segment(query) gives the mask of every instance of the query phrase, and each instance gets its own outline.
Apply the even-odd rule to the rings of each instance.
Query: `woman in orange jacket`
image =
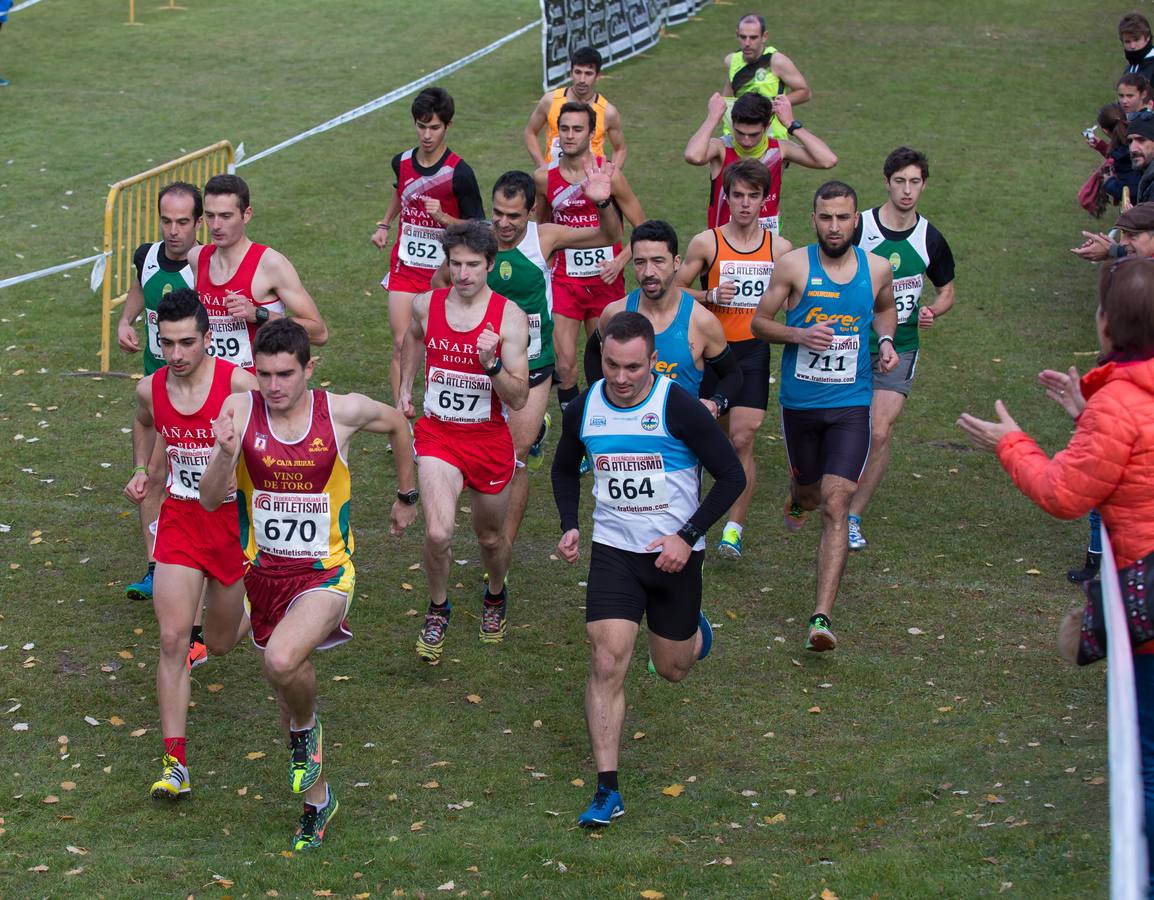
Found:
[[[1013,420],[1000,400],[995,405],[999,422],[984,421],[965,413],[957,421],[977,448],[994,451],[1018,488],[1045,511],[1059,518],[1076,519],[1097,506],[1112,542],[1117,566],[1122,569],[1154,554],[1154,259],[1130,257],[1102,268],[1096,324],[1102,353],[1098,366],[1079,380],[1074,369],[1065,374],[1047,369],[1039,377],[1048,394],[1076,419],[1076,430],[1067,447],[1051,458]],[[1135,648],[1134,664],[1139,714],[1148,850],[1154,833],[1154,640]]]

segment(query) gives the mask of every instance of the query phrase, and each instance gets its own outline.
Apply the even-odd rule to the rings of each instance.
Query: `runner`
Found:
[[[588,104],[596,113],[596,122],[591,135],[593,154],[605,157],[604,143],[607,136],[613,151],[612,160],[619,171],[623,168],[627,153],[619,112],[605,97],[596,91],[596,84],[601,74],[602,56],[594,47],[582,47],[572,53],[570,65],[571,86],[550,91],[543,95],[536,106],[524,130],[525,145],[536,167],[543,167],[560,156],[563,152],[559,139],[559,116],[562,106],[570,102]],[[546,129],[545,154],[541,153],[539,136],[542,129]]]
[[[310,654],[351,640],[347,619],[353,603],[355,572],[351,558],[355,545],[348,517],[352,493],[347,458],[351,436],[362,431],[388,435],[394,446],[399,488],[391,510],[391,534],[398,535],[415,520],[417,499],[408,424],[395,409],[360,394],[341,395],[307,388],[316,362],[310,359],[309,335],[295,320],[278,320],[257,333],[254,351],[259,390],[229,398],[212,426],[216,444],[201,483],[201,504],[212,511],[227,501],[234,476],[239,500],[244,554],[251,564],[243,582],[251,605],[253,643],[263,652],[263,671],[276,692],[290,731],[289,783],[293,793],[304,794],[304,809],[291,844],[295,852],[318,847],[339,807],[323,772],[323,727],[316,713],[316,675]]]
[[[186,722],[190,693],[189,634],[205,594],[208,609],[203,638],[213,656],[226,654],[249,629],[244,610],[244,558],[240,548],[235,497],[223,497],[218,511],[209,514],[198,503],[198,486],[212,446],[212,422],[232,391],[246,391],[257,383],[249,373],[210,354],[212,340],[207,313],[192,289],[179,288],[162,299],[157,310],[158,342],[167,365],[137,383],[137,414],[133,424],[133,474],[123,491],[132,502],[141,503],[149,493],[149,464],[158,435],[168,463],[167,495],[162,504],[156,535],[153,604],[159,628],[159,658],[155,677],[164,751],[162,776],[150,788],[153,797],[174,800],[191,795],[186,753]]]
[[[557,552],[570,564],[579,559],[580,462],[587,452],[594,460],[595,481],[592,541],[586,603],[587,632],[591,647],[590,673],[586,688],[586,719],[598,776],[593,801],[577,820],[583,826],[604,826],[625,812],[618,784],[618,757],[625,710],[624,683],[642,617],[647,619],[650,658],[657,673],[670,682],[682,681],[697,660],[709,655],[713,629],[701,609],[704,534],[742,492],[745,476],[733,448],[702,405],[654,371],[658,363],[653,327],[644,315],[622,311],[604,325],[603,379],[595,382],[566,412],[552,471],[554,492],[563,534]],[[699,503],[702,465],[715,481],[705,499]]]
[[[727,342],[723,328],[716,316],[694,301],[693,296],[675,284],[680,264],[677,235],[668,223],[652,219],[634,229],[631,238],[633,267],[640,288],[605,308],[600,321],[602,329],[619,311],[639,312],[647,318],[656,332],[656,373],[664,375],[695,397],[699,398],[705,364],[716,374],[716,385],[712,393],[701,401],[715,418],[725,414],[742,387],[742,372]],[[587,348],[585,366],[590,383],[602,364],[597,358],[600,337],[595,334]]]
[[[578,394],[576,345],[583,321],[587,334],[591,333],[601,312],[608,303],[624,294],[623,268],[629,262],[629,251],[623,252],[619,240],[608,245],[592,248],[571,248],[553,258],[554,339],[559,401],[562,411]],[[561,106],[558,124],[563,155],[547,168],[540,168],[534,174],[537,193],[537,221],[582,229],[597,226],[599,209],[584,191],[586,169],[601,165],[603,158],[591,150],[591,139],[595,117],[593,109],[586,104],[569,102]],[[612,173],[611,198],[622,216],[636,227],[645,220],[642,208],[624,175],[618,170]]]
[[[919,331],[930,328],[954,306],[954,257],[944,236],[917,211],[917,205],[928,180],[928,162],[924,154],[903,146],[890,153],[882,166],[888,199],[882,206],[864,211],[854,234],[854,243],[891,263],[897,320],[893,346],[900,358],[897,367],[887,374],[879,369],[877,337],[871,334],[870,351],[874,363],[873,390],[870,415],[872,426],[870,454],[849,507],[848,544],[851,550],[862,550],[868,545],[862,531],[862,515],[884,476],[890,459],[890,438],[910,391],[919,356]],[[926,279],[934,286],[934,303],[923,306],[921,299]]]
[[[423,351],[425,355],[424,416],[414,424],[414,445],[425,515],[424,568],[429,582],[430,603],[417,644],[417,655],[433,663],[440,659],[451,612],[447,589],[458,496],[468,487],[472,522],[487,575],[479,638],[488,644],[503,640],[506,627],[507,594],[505,579],[512,549],[503,525],[508,514],[516,460],[505,409],[522,410],[528,399],[528,362],[529,328],[526,315],[485,283],[497,254],[497,241],[489,224],[471,222],[449,226],[442,240],[453,288],[435,290],[414,298],[412,321],[404,342],[399,408],[410,420],[416,416],[412,400],[413,384]]]
[[[135,251],[133,259],[135,270],[118,325],[118,342],[122,351],[129,353],[140,352],[142,348],[135,327],[136,320],[144,312],[146,341],[143,356],[144,375],[152,374],[164,365],[157,324],[157,309],[161,299],[175,289],[196,286],[193,274],[187,263],[188,252],[195,244],[203,212],[200,191],[194,185],[176,181],[160,190],[157,197],[157,210],[163,241],[141,244]],[[165,492],[163,475],[165,468],[163,448],[158,444],[149,465],[149,492],[140,502],[140,521],[147,559],[147,572],[140,580],[126,586],[125,593],[130,599],[151,601],[155,563],[152,553],[156,523]],[[203,641],[195,633],[189,649],[202,659]]]
[[[724,191],[733,216],[725,225],[699,233],[691,241],[677,277],[678,284],[718,318],[743,375],[741,391],[735,395],[727,414],[719,419],[742,462],[746,477],[746,488],[730,510],[717,550],[719,556],[735,560],[741,558],[743,529],[757,479],[753,445],[768,408],[770,372],[770,346],[754,337],[749,327],[759,301],[768,286],[776,259],[793,249],[790,242],[762,229],[757,218],[772,180],[768,170],[757,160],[747,159],[728,165],[723,174]],[[716,390],[717,377],[706,371],[701,392],[708,397]],[[694,290],[690,285],[700,276],[701,290]]]
[[[833,650],[837,645],[830,618],[848,553],[847,518],[849,503],[870,451],[871,362],[862,343],[863,333],[872,327],[880,344],[878,368],[883,375],[895,369],[899,359],[893,345],[896,323],[891,268],[886,261],[853,245],[852,238],[858,221],[856,192],[843,182],[830,181],[815,192],[813,220],[818,243],[794,250],[778,259],[768,290],[761,300],[751,326],[754,335],[769,342],[786,344],[782,355],[780,399],[786,451],[791,471],[790,494],[785,501],[785,526],[791,533],[801,529],[807,511],[822,508],[822,531],[817,555],[815,612],[810,619],[805,649],[820,651]],[[774,319],[783,307],[787,310],[784,325]]]
[[[711,137],[726,111],[725,99],[717,92],[709,99],[707,117],[685,147],[684,159],[693,166],[709,166],[711,182],[707,226],[713,228],[725,224],[730,218],[729,204],[723,188],[721,173],[732,163],[745,158],[760,160],[771,173],[772,183],[759,214],[761,226],[776,235],[780,233],[779,211],[781,196],[783,162],[790,162],[813,169],[830,169],[838,163],[837,157],[824,142],[794,118],[789,100],[782,96],[775,97],[772,103],[760,94],[745,94],[733,106],[733,134],[719,139]],[[796,142],[787,139],[779,140],[768,135],[770,120],[774,113],[789,123],[788,135],[796,138]]]
[[[255,243],[247,237],[246,227],[252,216],[249,189],[244,180],[234,175],[218,175],[209,179],[204,188],[205,216],[212,242],[209,246],[194,246],[188,253],[189,265],[196,274],[196,289],[209,314],[213,334],[211,354],[254,372],[252,344],[258,329],[266,322],[290,315],[305,328],[312,344],[323,345],[328,340],[328,330],[312,298],[303,286],[293,265],[284,255],[269,247]]]
[[[727,78],[721,94],[728,98],[755,92],[771,100],[778,95],[785,96],[794,106],[809,101],[812,95],[806,80],[792,61],[774,47],[768,45],[765,17],[748,13],[739,20],[736,33],[741,52],[727,54],[723,62]],[[773,125],[773,137],[785,140],[789,119],[774,118]],[[728,121],[724,133],[730,134]]]
[[[418,137],[418,145],[393,157],[391,164],[395,179],[395,188],[383,218],[372,235],[372,243],[382,250],[387,249],[391,224],[399,218],[399,226],[390,257],[390,269],[380,284],[388,293],[389,321],[392,337],[390,364],[390,386],[394,400],[399,398],[402,344],[409,327],[414,296],[429,290],[431,277],[445,259],[441,244],[446,226],[466,220],[484,218],[483,204],[475,176],[469,165],[447,147],[446,138],[454,116],[455,106],[452,98],[443,88],[433,87],[421,91],[413,101],[411,111]]]

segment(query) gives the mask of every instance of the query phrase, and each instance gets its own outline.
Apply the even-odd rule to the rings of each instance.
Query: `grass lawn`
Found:
[[[286,853],[298,806],[288,793],[275,709],[251,647],[196,670],[189,730],[194,800],[172,808],[147,799],[161,750],[153,691],[157,633],[151,609],[124,599],[123,586],[143,571],[135,509],[125,502],[135,360],[113,351],[115,374],[96,376],[100,308],[83,269],[3,291],[0,301],[0,576],[0,896],[307,896],[609,896],[780,897],[1105,896],[1108,874],[1104,669],[1073,671],[1052,650],[1058,619],[1077,599],[1063,572],[1083,555],[1086,525],[1051,521],[1017,494],[993,458],[970,451],[954,421],[961,410],[989,413],[997,396],[1050,451],[1063,446],[1072,426],[1035,383],[1040,368],[1092,365],[1095,271],[1067,252],[1087,222],[1074,194],[1097,159],[1080,138],[1122,67],[1113,25],[1124,10],[1089,3],[826,2],[775,16],[771,37],[807,74],[816,96],[796,114],[841,157],[833,175],[856,186],[865,205],[882,202],[881,159],[902,142],[929,154],[932,174],[920,208],[948,237],[958,262],[956,309],[926,336],[915,390],[897,433],[891,470],[865,521],[870,549],[850,559],[834,621],[842,646],[830,657],[805,656],[800,644],[812,601],[816,527],[787,536],[778,513],[787,477],[774,408],[759,441],[760,482],[741,563],[708,562],[706,607],[718,629],[714,655],[679,686],[646,676],[643,640],[630,675],[621,775],[628,814],[601,835],[574,826],[594,787],[582,708],[586,665],[581,568],[551,557],[559,533],[545,469],[533,477],[529,514],[513,556],[510,636],[496,648],[477,643],[481,566],[462,514],[448,651],[438,668],[419,663],[412,649],[425,599],[418,529],[392,540],[384,512],[396,480],[382,441],[359,438],[352,449],[359,584],[353,642],[318,659],[330,778],[343,806],[320,853]],[[257,152],[487,44],[538,16],[534,0],[431,0],[417,8],[392,0],[185,0],[185,12],[138,3],[139,27],[127,27],[123,0],[49,1],[14,15],[0,38],[0,70],[14,83],[0,92],[0,278],[88,255],[96,250],[107,184],[224,137]],[[406,100],[242,169],[254,196],[250,234],[292,258],[331,327],[316,380],[385,397],[388,322],[378,282],[387,260],[368,241],[391,188],[390,156],[414,142]],[[671,220],[685,242],[703,226],[708,176],[680,159],[721,76],[739,6],[713,5],[646,55],[607,71],[601,87],[622,112],[630,152],[627,173],[648,215]],[[528,167],[520,131],[541,90],[540,37],[530,33],[443,82],[458,103],[449,143],[475,168],[484,193],[504,169]],[[794,168],[785,173],[783,233],[806,244],[808,201],[825,174]]]

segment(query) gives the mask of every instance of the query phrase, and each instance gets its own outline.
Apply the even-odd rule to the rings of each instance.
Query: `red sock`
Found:
[[[165,753],[173,757],[182,765],[186,765],[186,745],[187,741],[185,737],[173,737],[164,739]]]

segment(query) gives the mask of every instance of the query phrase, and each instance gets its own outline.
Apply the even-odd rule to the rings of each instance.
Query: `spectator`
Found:
[[[1150,23],[1144,15],[1137,13],[1130,13],[1121,18],[1118,28],[1119,38],[1122,44],[1127,63],[1126,74],[1134,73],[1142,75],[1149,81],[1154,81],[1154,46],[1152,46]]]
[[[1076,372],[1045,371],[1039,376],[1049,395],[1077,420],[1074,434],[1067,447],[1051,459],[1013,420],[1000,400],[995,405],[999,421],[983,421],[964,413],[958,422],[977,448],[994,451],[1018,488],[1051,515],[1071,520],[1098,506],[1113,544],[1116,564],[1123,570],[1142,560],[1148,568],[1154,561],[1154,303],[1154,259],[1135,258],[1104,266],[1100,276],[1096,320],[1101,352],[1098,366],[1079,380]],[[1147,848],[1154,830],[1154,640],[1136,647],[1134,661],[1144,788]]]
[[[1087,138],[1094,149],[1107,159],[1102,168],[1104,179],[1104,189],[1117,205],[1122,200],[1124,188],[1129,188],[1130,196],[1136,195],[1141,174],[1134,170],[1126,140],[1128,128],[1125,112],[1119,104],[1113,103],[1102,107],[1099,112],[1097,124],[1106,138]]]
[[[1141,110],[1128,122],[1127,140],[1131,161],[1135,172],[1139,173],[1138,188],[1132,199],[1136,205],[1154,201],[1154,166],[1149,165],[1154,158],[1154,111]],[[1072,252],[1084,259],[1095,261],[1125,256],[1132,252],[1124,238],[1115,243],[1107,234],[1083,231],[1084,243],[1078,247],[1072,248]]]

